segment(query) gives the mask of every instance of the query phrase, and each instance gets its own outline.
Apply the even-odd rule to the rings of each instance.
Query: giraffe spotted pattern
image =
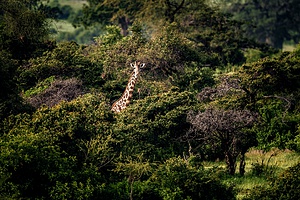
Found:
[[[141,68],[145,67],[145,63],[135,62],[136,63],[131,63],[131,67],[135,68],[134,69],[132,74],[129,80],[125,90],[123,94],[118,100],[113,103],[111,110],[114,112],[118,113],[125,109],[130,103],[136,82]]]

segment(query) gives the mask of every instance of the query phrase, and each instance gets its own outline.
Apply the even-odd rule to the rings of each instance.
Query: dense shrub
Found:
[[[109,127],[113,119],[109,110],[103,97],[90,94],[71,102],[67,103],[62,103],[55,107],[51,108],[42,108],[38,110],[31,115],[27,114],[22,114],[11,117],[5,120],[1,128],[0,153],[0,164],[1,174],[0,193],[4,196],[18,198],[51,199],[95,199],[105,181],[99,170],[103,168],[114,157],[112,149],[116,142]]]
[[[300,48],[291,53],[283,52],[278,57],[268,58],[243,65],[240,71],[232,71],[245,61],[243,53],[248,48],[257,49],[257,44],[241,37],[241,24],[199,0],[179,1],[109,1],[95,3],[96,13],[90,13],[92,18],[101,14],[110,15],[111,22],[126,23],[126,36],[121,34],[121,29],[116,26],[107,26],[104,35],[101,24],[81,33],[83,26],[75,31],[77,40],[83,41],[84,35],[98,36],[92,44],[85,46],[72,42],[57,43],[45,42],[48,28],[44,13],[37,12],[47,2],[42,0],[7,0],[8,4],[0,4],[0,60],[0,199],[227,199],[234,199],[235,195],[232,187],[223,184],[229,176],[221,176],[202,167],[201,159],[230,159],[230,173],[235,174],[236,159],[240,158],[241,175],[245,173],[245,152],[258,141],[264,149],[275,146],[281,148],[300,149],[299,102],[299,68]],[[253,190],[248,198],[293,198],[299,195],[298,165],[270,183],[270,187]],[[130,105],[120,113],[112,113],[110,104],[122,94],[131,72],[130,63],[138,61],[146,64],[139,77]],[[18,109],[24,109],[19,93],[37,109],[30,112],[18,114]],[[71,21],[76,14],[66,5],[60,17]],[[254,165],[252,176],[264,175],[265,165]],[[252,110],[259,114],[260,123],[251,129],[242,129],[253,125]],[[187,121],[189,110],[202,111],[195,115],[190,115],[194,120]],[[75,39],[73,34],[61,33],[61,39]],[[264,56],[266,52],[258,53],[252,59]],[[137,22],[138,15],[149,19]],[[192,124],[195,130],[188,133]],[[144,12],[137,12],[141,5]],[[237,184],[239,177],[232,177]],[[146,23],[157,17],[151,24]],[[95,95],[86,92],[101,93]],[[166,17],[168,22],[160,16]]]
[[[244,175],[245,169],[244,170],[245,160],[245,154],[249,148],[253,146],[255,139],[255,135],[252,133],[246,130],[252,127],[256,120],[255,114],[247,110],[222,110],[214,108],[208,108],[203,112],[194,113],[190,112],[188,115],[188,120],[191,124],[191,128],[189,132],[185,135],[185,139],[196,146],[201,153],[201,147],[209,146],[212,150],[216,149],[220,149],[223,151],[225,159],[229,174],[234,175],[236,170],[236,162],[239,155],[241,155],[240,174]],[[189,147],[192,148],[192,145]]]
[[[184,92],[179,92],[175,89],[168,92],[161,94],[150,96],[140,100],[135,101],[122,112],[116,116],[116,122],[114,126],[114,129],[118,134],[123,145],[122,152],[129,155],[133,154],[133,155],[142,153],[152,161],[157,160],[161,161],[171,156],[181,154],[186,147],[177,139],[187,131],[190,125],[186,121],[187,111],[191,109],[195,104],[195,100],[192,93],[186,91]]]
[[[74,42],[64,42],[66,43],[61,43],[54,49],[44,53],[43,56],[36,58],[30,60],[28,65],[19,67],[19,78],[20,84],[24,90],[29,90],[27,89],[34,87],[38,83],[51,76],[66,78],[76,77],[81,80],[82,80],[84,85],[93,86],[101,85],[103,82],[101,77],[102,69],[102,65],[98,63],[94,63],[84,54],[87,54],[83,47],[79,45]]]
[[[171,158],[161,165],[151,178],[157,186],[156,185],[156,190],[160,195],[162,199],[199,199],[216,199],[224,200],[235,199],[235,195],[233,190],[229,187],[222,184],[220,180],[214,178],[206,171],[202,168],[197,169],[189,164],[188,160],[186,160],[176,157],[178,158]]]
[[[298,164],[292,167],[291,167],[284,172],[277,178],[271,181],[270,186],[271,187],[262,187],[253,189],[246,199],[247,200],[255,200],[259,199],[272,200],[292,200],[299,199],[300,195],[300,163],[298,163]]]
[[[54,107],[52,106],[56,105],[62,101],[70,101],[83,94],[84,93],[84,89],[82,85],[82,82],[75,78],[70,78],[72,79],[60,80],[56,80],[51,83],[51,85],[42,92],[28,98],[28,100],[27,100],[33,107],[38,108],[42,105],[45,105],[49,107]]]
[[[14,79],[16,74],[17,64],[14,59],[12,59],[10,54],[4,51],[0,51],[0,121],[11,114],[16,114],[23,110],[25,110],[25,106],[23,105],[22,100],[19,95],[18,92],[19,92],[17,83]]]
[[[279,56],[272,58],[266,58],[253,63],[245,64],[238,74],[240,81],[240,87],[244,92],[243,94],[239,99],[242,104],[249,109],[258,111],[261,117],[261,122],[255,131],[257,132],[258,146],[267,150],[273,147],[284,149],[287,148],[297,150],[296,144],[291,141],[295,141],[297,134],[297,128],[299,125],[299,106],[300,70],[300,64],[299,60],[300,56],[300,50],[299,48],[292,52],[282,52]]]

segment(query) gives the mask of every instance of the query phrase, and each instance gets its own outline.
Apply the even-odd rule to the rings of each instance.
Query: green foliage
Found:
[[[224,1],[224,10],[233,14],[236,19],[243,21],[247,21],[244,26],[246,33],[247,37],[254,38],[260,42],[264,42],[281,49],[283,44],[284,40],[292,40],[298,44],[300,38],[299,31],[300,30],[299,23],[300,19],[297,13],[299,9],[299,2],[296,0],[282,0],[266,1],[268,0],[256,1],[247,0],[245,1],[232,1],[229,4],[228,1]]]
[[[253,63],[244,65],[239,74],[241,81],[241,88],[244,92],[244,95],[240,98],[245,106],[260,113],[261,117],[261,122],[256,131],[258,134],[259,146],[263,148],[277,147],[280,148],[291,148],[296,150],[295,143],[291,142],[291,141],[295,140],[297,134],[296,132],[299,121],[299,88],[300,84],[299,69],[299,48],[293,52],[289,53],[285,53],[285,52],[274,58],[266,58]]]
[[[144,174],[149,174],[152,168],[150,164],[147,160],[145,161],[144,162],[143,155],[144,154],[141,154],[137,155],[137,158],[129,158],[122,162],[120,162],[116,163],[116,168],[113,170],[122,174],[125,174],[128,178],[128,182],[130,186],[130,192],[129,196],[131,200],[133,199],[134,191],[134,182],[139,180]]]
[[[43,49],[46,45],[44,43],[48,36],[48,27],[46,19],[46,15],[44,7],[40,0],[35,0],[31,1],[25,0],[18,0],[20,1],[11,0],[5,1],[1,0],[0,7],[1,12],[0,15],[0,44],[0,50],[6,50],[11,53],[13,57],[19,60],[28,59],[36,53],[38,49]]]
[[[241,73],[242,85],[247,92],[254,95],[272,95],[277,94],[279,95],[284,92],[289,93],[289,92],[294,93],[298,90],[300,82],[299,81],[299,64],[297,52],[291,53],[283,53],[277,58],[267,58],[251,64],[244,65]]]
[[[35,87],[31,88],[28,90],[24,92],[24,97],[29,97],[40,93],[44,91],[48,88],[49,88],[49,87],[54,80],[56,78],[53,76],[51,76],[47,78],[41,82],[38,83]]]
[[[197,44],[188,38],[183,34],[179,31],[175,24],[168,24],[170,25],[163,26],[160,30],[160,32],[155,34],[142,50],[144,55],[144,59],[151,63],[151,69],[157,71],[155,76],[167,76],[184,70],[186,64],[194,62],[198,64],[200,63],[203,64],[208,58],[200,53],[197,48]]]
[[[264,52],[256,49],[248,49],[244,51],[244,54],[246,58],[246,63],[256,62],[257,61],[262,58],[263,58]]]
[[[98,171],[111,161],[114,153],[112,149],[116,141],[112,136],[109,126],[113,119],[106,105],[104,98],[100,96],[87,95],[79,99],[69,103],[62,103],[58,106],[51,109],[47,108],[40,109],[31,115],[23,114],[8,118],[4,123],[1,129],[1,139],[0,168],[2,169],[1,180],[1,194],[10,195],[17,195],[18,197],[58,199],[91,199],[99,192],[103,186],[104,182],[102,175]]]
[[[178,157],[174,157],[176,158],[171,158],[165,161],[165,163],[161,164],[151,178],[157,186],[157,191],[164,200],[187,199],[235,199],[234,191],[229,187],[222,184],[219,179],[214,179],[209,173],[202,168],[198,169],[189,164],[189,160],[184,160]]]
[[[95,40],[99,45],[103,45],[105,47],[106,45],[110,45],[114,44],[122,38],[122,36],[120,32],[120,29],[116,26],[110,25],[112,26],[106,26],[106,34],[98,36],[98,38],[95,38]]]
[[[84,84],[89,85],[94,85],[102,83],[101,75],[102,71],[102,66],[97,63],[93,63],[84,55],[85,51],[83,47],[78,45],[74,42],[68,42],[64,43],[60,43],[55,49],[44,53],[44,55],[40,57],[29,60],[29,66],[25,67],[21,66],[19,69],[19,80],[21,85],[24,90],[27,90],[32,87],[36,87],[36,84],[43,81],[48,78],[52,76],[67,78],[76,77],[82,80]]]
[[[263,105],[260,105],[259,112],[261,116],[261,123],[256,127],[257,137],[259,143],[259,147],[266,150],[270,150],[273,146],[282,149],[286,149],[286,148],[290,149],[297,150],[297,149],[292,141],[294,140],[297,134],[296,132],[297,128],[296,128],[299,123],[299,114],[294,114],[287,111],[285,103],[278,101],[272,100],[274,101],[268,100],[270,101],[262,101]]]
[[[299,153],[300,149],[300,126],[298,123],[298,127],[296,132],[297,134],[295,138],[292,142],[294,143],[295,148],[293,149],[296,149]]]
[[[0,121],[11,114],[16,114],[22,110],[26,109],[22,102],[22,99],[19,97],[18,92],[18,87],[17,83],[14,79],[16,74],[17,65],[17,61],[13,60],[10,54],[4,51],[0,51],[0,88],[1,86],[0,93]]]
[[[299,176],[300,168],[300,164],[298,164],[292,167],[291,167],[284,172],[278,177],[271,181],[270,186],[272,187],[266,187],[256,188],[252,190],[250,195],[246,198],[244,199],[255,199],[284,200],[282,199],[287,200],[298,199],[300,194],[299,192],[300,190],[300,180]]]
[[[186,117],[187,111],[191,109],[195,104],[195,100],[190,92],[177,92],[172,90],[169,92],[147,97],[144,99],[136,101],[121,113],[116,116],[117,120],[114,128],[123,144],[122,152],[128,155],[134,155],[143,153],[150,161],[157,160],[163,160],[173,155],[177,155],[182,153],[185,147],[176,139],[179,137],[188,129],[189,125],[186,121]]]
[[[214,71],[210,68],[206,67],[200,69],[196,67],[193,66],[193,63],[192,66],[186,66],[185,68],[185,72],[181,74],[175,73],[174,74],[173,81],[173,85],[175,85],[180,88],[181,91],[189,91],[196,92],[196,93],[200,92],[203,88],[212,86],[216,83],[215,82],[213,75],[214,75]]]

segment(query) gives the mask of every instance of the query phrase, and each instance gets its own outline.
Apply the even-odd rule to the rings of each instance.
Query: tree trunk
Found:
[[[121,28],[121,33],[123,36],[127,36],[128,34],[129,19],[127,17],[123,16],[124,17],[120,17],[119,20],[119,24]]]
[[[245,159],[245,153],[242,152],[241,155],[240,161],[239,172],[241,176],[244,176],[245,172],[245,164],[246,166]]]
[[[233,157],[235,156],[233,156],[228,152],[225,153],[225,158],[227,166],[228,172],[230,175],[234,175],[235,174],[236,166],[236,158]]]
[[[129,177],[130,189],[130,200],[133,200],[133,188],[134,190],[133,186],[134,182],[134,178]]]

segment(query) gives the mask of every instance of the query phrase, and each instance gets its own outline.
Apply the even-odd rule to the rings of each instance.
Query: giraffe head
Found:
[[[141,63],[136,61],[135,62],[130,64],[133,69],[134,67],[134,72],[136,75],[139,74],[141,68],[145,67],[145,63]]]

